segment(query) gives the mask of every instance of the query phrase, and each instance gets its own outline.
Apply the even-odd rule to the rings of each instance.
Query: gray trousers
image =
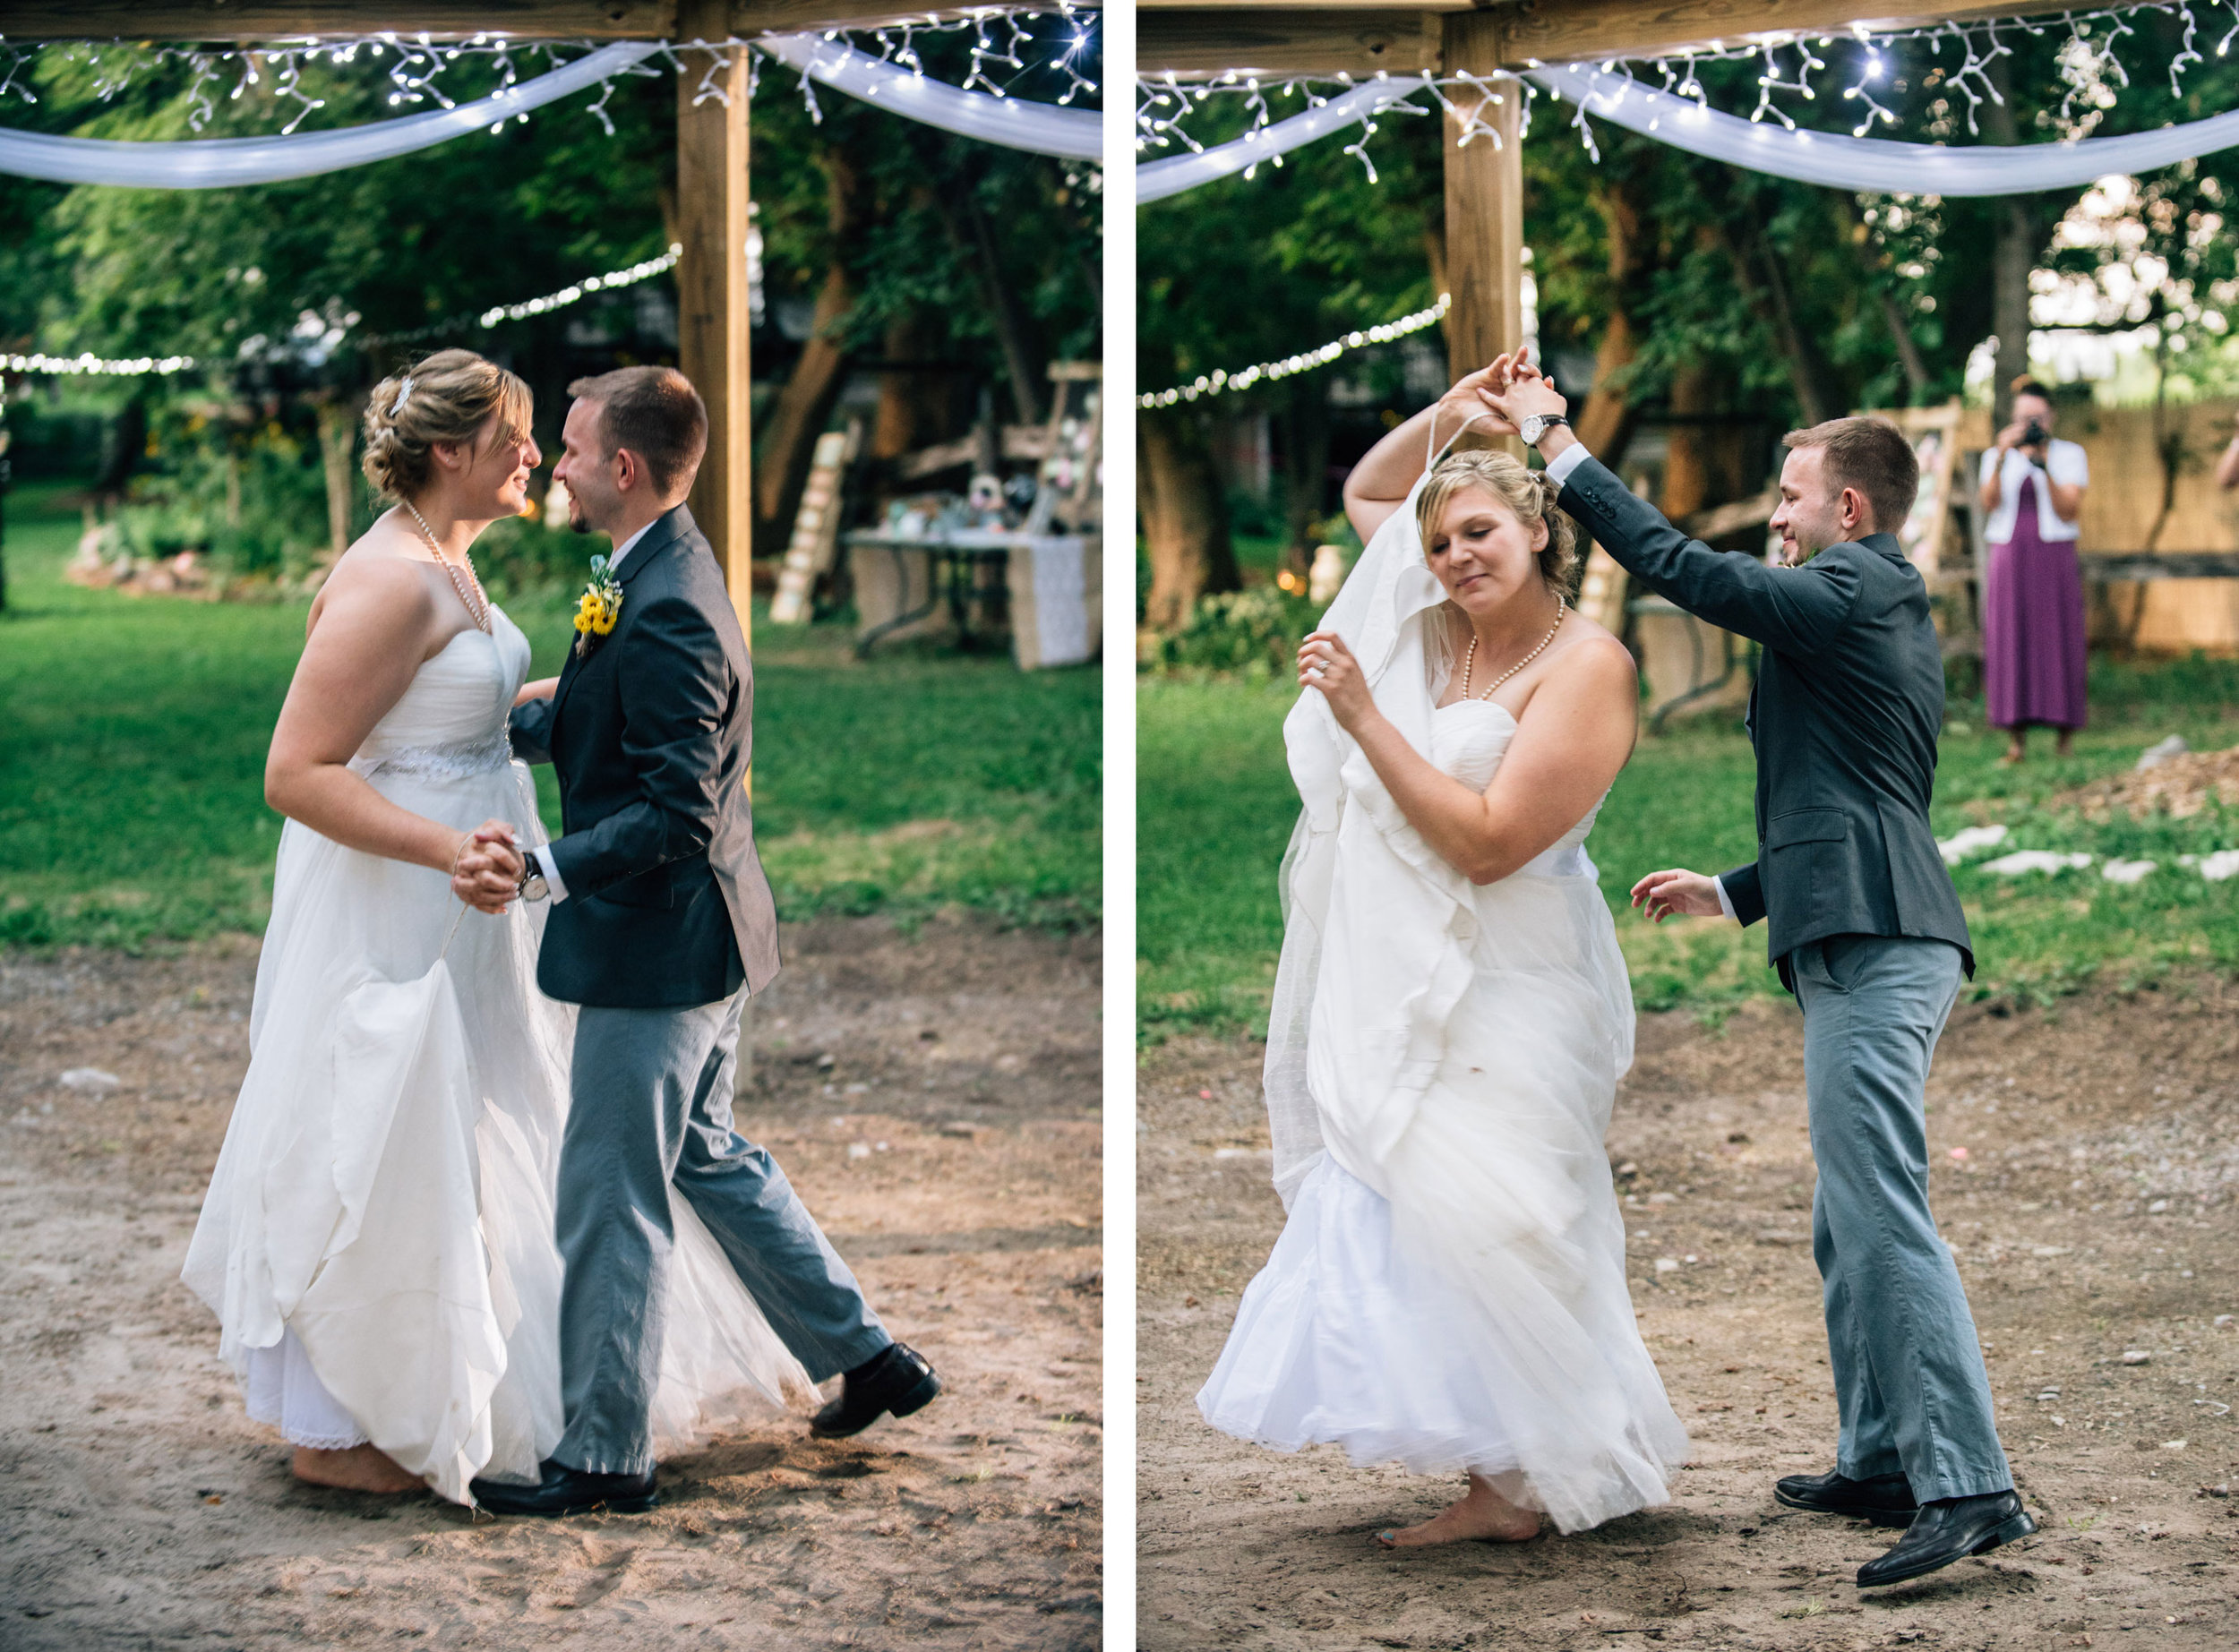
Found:
[[[892,1341],[850,1273],[770,1156],[736,1134],[730,1115],[743,993],[728,1001],[681,1009],[581,1008],[574,1043],[570,1108],[559,1159],[556,1233],[564,1270],[560,1319],[564,1432],[553,1460],[586,1472],[641,1474],[654,1467],[648,1417],[659,1372],[672,1249],[671,1187],[689,1200],[776,1333],[818,1382],[871,1359]]]
[[[1818,1171],[1813,1225],[1840,1419],[1837,1471],[1854,1480],[1902,1472],[1920,1502],[2005,1491],[2013,1482],[1997,1436],[1986,1370],[1956,1265],[1929,1212],[1924,1091],[1933,1051],[1957,997],[1962,971],[1960,952],[1942,941],[1844,934],[1799,948],[1789,958],[1805,1016],[1810,1137]]]

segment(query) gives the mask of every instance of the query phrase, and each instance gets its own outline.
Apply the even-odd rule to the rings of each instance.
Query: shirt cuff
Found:
[[[569,898],[567,890],[558,870],[548,844],[534,846],[530,852],[544,877],[547,886],[549,899],[555,904]],[[1728,910],[1731,916],[1730,905]]]
[[[1715,877],[1711,879],[1722,914],[1726,918],[1738,922],[1738,917],[1722,878]]]
[[[1544,466],[1547,475],[1559,487],[1566,484],[1571,473],[1590,456],[1583,442],[1574,441]]]

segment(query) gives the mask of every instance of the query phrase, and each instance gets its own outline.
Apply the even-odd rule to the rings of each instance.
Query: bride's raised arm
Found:
[[[1491,371],[1489,367],[1464,376],[1437,401],[1390,431],[1352,469],[1343,485],[1343,501],[1349,519],[1364,546],[1406,499],[1438,443],[1453,436],[1466,421],[1475,419],[1474,429],[1488,434],[1511,433],[1514,428],[1492,412],[1477,393]]]
[[[450,872],[471,835],[399,807],[347,766],[373,729],[403,696],[423,662],[435,616],[427,582],[407,563],[378,560],[338,567],[316,606],[307,639],[276,725],[266,767],[265,797],[270,807],[336,843],[361,852]]]

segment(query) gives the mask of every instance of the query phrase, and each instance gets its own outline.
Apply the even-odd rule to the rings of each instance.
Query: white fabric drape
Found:
[[[1145,203],[1171,196],[1247,169],[1255,165],[1354,124],[1422,90],[1427,83],[1421,76],[1381,80],[1329,99],[1320,107],[1261,128],[1231,142],[1186,155],[1166,158],[1139,165],[1137,170],[1137,201]]]
[[[1623,76],[1574,64],[1532,71],[1528,77],[1540,87],[1582,105],[1590,118],[1607,120],[1704,157],[1796,181],[1856,191],[1964,197],[2017,194],[2084,184],[2108,175],[2141,173],[2239,145],[2239,111],[2149,132],[2071,141],[1956,148],[1788,129],[1700,107],[1691,99],[1659,91]]]
[[[1962,197],[2013,194],[2084,184],[2108,175],[2141,173],[2239,145],[2239,110],[2141,133],[2059,142],[1950,147],[1789,129],[1701,107],[1693,100],[1656,90],[1625,76],[1583,65],[1558,65],[1528,72],[1525,79],[1583,107],[1587,114],[1697,154],[1762,173],[1847,190]],[[1200,152],[1145,163],[1137,169],[1138,202],[1162,199],[1236,173],[1353,124],[1425,87],[1421,77],[1392,77],[1331,99],[1326,105]]]
[[[616,43],[536,79],[453,108],[339,131],[253,138],[138,141],[82,139],[0,130],[0,172],[63,183],[180,189],[234,187],[311,176],[408,154],[496,124],[605,81],[662,50],[656,43]],[[1102,155],[1102,114],[971,92],[914,73],[813,33],[764,37],[753,45],[821,83],[914,120],[996,145],[1069,158],[1096,161]]]
[[[813,33],[764,37],[754,43],[759,48],[820,83],[908,118],[982,141],[1067,158],[1098,161],[1102,155],[1102,113],[969,92],[872,57],[840,41],[827,40]]]
[[[408,154],[492,125],[601,82],[659,51],[654,43],[618,43],[533,80],[452,108],[338,131],[269,137],[162,141],[93,140],[0,131],[0,171],[56,182],[148,188],[195,189],[234,187],[311,176]]]

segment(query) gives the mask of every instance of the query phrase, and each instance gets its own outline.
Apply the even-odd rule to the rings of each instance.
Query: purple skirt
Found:
[[[2022,484],[2011,542],[1990,546],[1984,612],[1985,683],[1990,724],[2005,730],[2038,723],[2072,730],[2087,721],[2085,613],[2079,563],[2073,542],[2046,541],[2040,536],[2035,477]]]

